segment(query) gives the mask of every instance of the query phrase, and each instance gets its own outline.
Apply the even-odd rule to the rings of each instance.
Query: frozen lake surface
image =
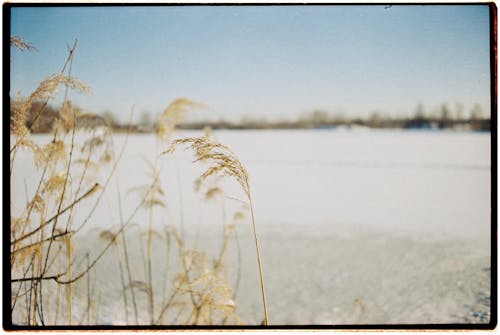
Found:
[[[256,221],[261,246],[271,324],[363,324],[476,323],[489,322],[490,313],[491,201],[491,150],[489,133],[393,131],[364,131],[318,130],[274,131],[214,131],[215,138],[236,152],[249,174]],[[199,164],[193,164],[192,152],[179,150],[172,155],[161,156],[159,160],[161,183],[165,190],[167,213],[155,215],[155,227],[173,224],[183,230],[189,240],[211,255],[219,248],[222,217],[220,205],[204,201],[202,196],[193,190],[193,182],[202,170]],[[117,181],[111,181],[103,201],[76,244],[81,255],[96,250],[95,229],[117,227],[119,218],[116,191],[121,191],[125,217],[131,213],[139,198],[129,189],[150,183],[147,160],[154,161],[156,153],[167,148],[158,146],[153,135],[131,135],[117,172]],[[256,258],[249,218],[237,225],[242,254],[240,282],[236,302],[238,314],[246,324],[259,324],[263,317]],[[102,288],[98,322],[116,324],[126,323],[120,303],[120,287],[107,278],[99,278]],[[36,175],[28,166],[29,156],[20,154],[17,172],[12,178],[14,211],[23,209],[25,181],[29,192],[35,187]],[[229,217],[242,208],[243,196],[235,182],[223,181],[225,214]],[[141,212],[133,219],[137,226],[146,229],[147,213]],[[109,256],[97,265],[111,274],[110,267],[117,267]],[[125,139],[125,135],[115,135],[114,141],[118,152]],[[175,136],[199,136],[202,132],[184,131]],[[98,176],[103,182],[109,169],[101,169]],[[157,253],[154,264],[162,264],[162,258]],[[135,238],[129,234],[132,245]]]

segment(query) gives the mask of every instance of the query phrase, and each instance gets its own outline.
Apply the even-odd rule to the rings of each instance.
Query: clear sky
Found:
[[[59,71],[67,55],[67,48],[77,37],[79,42],[73,65],[73,74],[93,89],[92,96],[71,95],[76,104],[96,112],[111,111],[125,120],[133,105],[138,112],[160,113],[169,102],[178,97],[187,97],[206,104],[210,108],[199,113],[210,119],[222,117],[237,120],[244,116],[275,118],[292,118],[315,109],[365,116],[377,110],[395,115],[413,113],[419,100],[429,112],[446,102],[453,111],[456,103],[464,104],[466,114],[476,102],[482,105],[484,113],[489,113],[490,93],[489,40],[489,8],[485,5],[454,5],[356,6],[274,6],[70,7],[12,8],[11,35],[19,36],[36,46],[39,52],[20,52],[11,48],[11,92],[30,93],[44,77]]]

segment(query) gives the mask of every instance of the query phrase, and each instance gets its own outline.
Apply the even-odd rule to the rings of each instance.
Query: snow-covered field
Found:
[[[263,266],[271,324],[366,324],[475,323],[489,322],[490,313],[491,169],[489,133],[340,130],[322,130],[274,131],[214,131],[215,138],[236,152],[249,173],[256,221],[262,252]],[[220,204],[202,200],[202,196],[193,190],[193,182],[202,170],[188,150],[160,157],[160,181],[164,187],[167,212],[154,216],[156,228],[172,223],[183,230],[190,241],[209,254],[216,252],[220,246],[222,214]],[[116,174],[118,179],[111,182],[102,203],[75,244],[80,255],[98,250],[95,229],[118,227],[119,214],[116,191],[121,192],[125,218],[133,211],[139,197],[129,189],[151,182],[146,161],[153,161],[158,148],[153,135],[131,135]],[[242,254],[240,282],[236,302],[238,314],[247,325],[262,322],[262,306],[255,250],[249,218],[237,225]],[[100,277],[99,323],[125,324],[119,281]],[[35,175],[23,161],[29,162],[30,157],[21,155],[12,181],[14,213],[25,205],[25,179],[28,192],[35,187]],[[244,197],[235,182],[223,181],[227,218],[241,209]],[[105,258],[97,266],[111,277],[118,271],[112,260]],[[134,223],[146,229],[147,213],[143,210],[134,219]],[[125,139],[125,135],[114,135],[117,152]],[[175,136],[198,136],[201,132],[185,131]],[[156,252],[153,264],[162,264],[162,255]],[[143,264],[135,267],[139,277],[143,268]],[[107,170],[102,168],[100,179],[104,180]],[[135,238],[129,235],[132,245]]]

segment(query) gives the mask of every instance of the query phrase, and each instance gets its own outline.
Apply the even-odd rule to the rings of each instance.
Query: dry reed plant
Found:
[[[180,270],[175,276],[172,283],[173,285],[171,294],[161,309],[156,323],[160,325],[167,314],[171,315],[181,324],[203,325],[224,324],[228,323],[233,324],[240,324],[241,322],[236,312],[236,307],[233,297],[233,291],[227,280],[216,270],[210,267],[205,253],[198,250],[187,247],[184,240],[177,231],[174,226],[169,226],[168,233],[176,243],[178,256],[180,264]]]
[[[240,274],[236,278],[235,291],[230,285],[225,258],[231,238],[238,244],[238,272],[241,260],[235,225],[243,214],[235,214],[230,225],[227,221],[222,188],[214,187],[205,190],[205,201],[219,199],[223,214],[221,246],[214,260],[201,250],[188,246],[183,233],[182,205],[179,233],[173,222],[168,222],[169,213],[167,193],[162,183],[159,161],[163,154],[160,149],[170,137],[187,112],[205,106],[186,98],[176,99],[165,108],[159,119],[156,133],[157,153],[153,162],[149,163],[150,181],[147,185],[131,189],[139,192],[139,199],[126,218],[123,212],[118,179],[117,185],[119,216],[119,227],[102,229],[98,234],[99,250],[90,250],[75,243],[85,225],[95,221],[94,214],[102,200],[127,145],[128,132],[120,152],[115,153],[112,132],[104,117],[82,111],[68,99],[69,92],[89,93],[90,89],[71,74],[74,54],[77,44],[76,39],[61,70],[43,81],[27,98],[18,95],[11,104],[11,122],[10,168],[11,184],[17,172],[18,152],[28,152],[32,157],[32,164],[36,174],[31,190],[26,187],[26,206],[15,213],[11,201],[10,208],[11,322],[29,326],[91,324],[98,323],[101,294],[96,283],[101,273],[96,266],[108,252],[119,268],[116,282],[120,284],[125,322],[139,324],[144,320],[149,324],[241,324],[235,301]],[[178,145],[190,145],[196,152],[198,161],[207,161],[213,164],[197,181],[197,192],[209,177],[217,175],[233,177],[237,180],[248,198],[257,252],[266,325],[268,321],[263,275],[247,172],[234,153],[222,144],[210,141],[211,129],[205,128],[205,137],[198,139],[185,139],[174,141],[168,152],[173,152]],[[31,135],[61,87],[64,91],[64,97],[52,126],[52,131],[46,142]],[[127,241],[127,228],[132,227],[132,221],[140,210],[147,210],[147,220],[138,235],[142,246],[145,240],[145,247],[138,252]],[[131,262],[143,250],[144,277],[134,271]],[[11,45],[22,50],[37,50],[27,42],[12,36]],[[162,246],[165,252],[163,272],[154,262],[155,255]],[[28,123],[28,114],[36,103],[39,107]],[[158,222],[164,229],[164,235],[153,228]],[[84,310],[73,307],[78,299],[79,307],[84,300]],[[107,178],[99,177],[106,165]],[[163,280],[160,284],[154,280],[159,277]],[[86,202],[90,209],[81,206]],[[128,313],[133,310],[133,319]]]
[[[227,217],[225,201],[226,199],[223,189],[217,185],[218,179],[216,179],[216,184],[209,187],[207,189],[204,194],[205,201],[214,201],[218,202],[221,208],[222,216],[222,229],[221,246],[217,257],[213,261],[213,271],[220,275],[224,275],[229,281],[229,273],[227,267],[228,263],[231,264],[226,260],[230,240],[233,239],[236,245],[237,259],[237,268],[235,278],[235,282],[233,286],[233,301],[236,301],[236,297],[238,292],[240,279],[241,279],[241,250],[237,230],[238,223],[244,219],[247,208],[234,212],[231,223],[227,222]],[[198,180],[195,183],[195,189],[199,190],[202,187]]]
[[[11,107],[10,131],[13,142],[10,147],[10,176],[14,172],[16,153],[20,150],[31,152],[33,159],[33,168],[37,170],[35,188],[30,195],[26,190],[27,202],[25,209],[11,217],[10,233],[11,237],[10,250],[12,303],[11,307],[12,317],[16,316],[16,322],[28,325],[45,325],[52,322],[57,323],[73,324],[73,282],[85,276],[90,269],[85,269],[77,276],[73,278],[74,251],[74,209],[97,192],[105,192],[93,178],[86,178],[90,165],[102,164],[107,160],[95,155],[107,140],[108,132],[100,138],[94,132],[80,132],[86,128],[79,118],[80,111],[68,101],[68,92],[86,93],[90,91],[87,86],[71,75],[72,61],[77,44],[76,40],[61,71],[42,81],[36,89],[26,99],[18,95]],[[53,124],[52,138],[46,143],[32,140],[31,129],[37,125],[37,121],[44,112],[49,102],[54,99],[60,87],[64,87],[64,99]],[[82,148],[83,157],[78,157],[76,137],[77,130],[80,136],[95,144],[85,153]],[[27,114],[37,100],[42,102],[33,119],[31,125],[27,127]],[[34,49],[26,42],[17,38],[11,38],[11,45],[25,50]],[[106,147],[102,152],[105,157],[110,157],[110,148]],[[83,168],[77,168],[77,161],[85,162]],[[65,298],[63,302],[61,286],[65,288]],[[57,292],[55,301],[51,297],[51,292]]]
[[[146,161],[149,168],[149,178],[151,182],[143,186],[134,187],[128,191],[136,191],[143,195],[144,200],[143,207],[148,213],[148,222],[146,231],[142,235],[146,242],[141,245],[145,277],[144,281],[135,279],[127,286],[127,290],[132,292],[136,290],[147,298],[147,312],[150,324],[221,324],[229,322],[240,323],[233,300],[229,303],[228,297],[233,298],[232,289],[228,282],[221,276],[220,271],[210,269],[204,253],[196,248],[187,248],[183,233],[179,234],[177,230],[172,225],[168,225],[163,236],[153,229],[153,223],[158,221],[153,217],[165,217],[169,215],[159,215],[155,212],[162,211],[168,214],[166,193],[160,180],[159,160],[162,155],[158,154],[152,162]],[[182,97],[174,101],[166,107],[158,122],[157,141],[157,153],[160,145],[169,138],[176,129],[177,124],[183,121],[186,112],[194,108],[199,108],[203,105]],[[164,242],[165,252],[165,265],[162,276],[164,280],[160,294],[158,285],[154,283],[153,278],[158,275],[157,268],[153,266],[153,256],[154,244]],[[182,270],[168,283],[168,274],[176,272],[169,266],[176,262]],[[198,266],[194,267],[190,257],[197,254]],[[177,248],[171,249],[172,240],[176,241]],[[227,240],[222,244],[227,247]],[[144,192],[149,192],[146,198]],[[183,231],[183,226],[181,221],[181,231]]]
[[[259,270],[262,297],[264,313],[264,324],[269,326],[265,288],[260,251],[255,222],[248,173],[234,152],[223,144],[212,141],[206,137],[199,137],[195,138],[183,138],[173,141],[171,145],[164,153],[172,154],[180,146],[186,146],[194,151],[196,158],[194,162],[201,162],[208,163],[208,167],[206,171],[201,174],[196,183],[201,184],[206,181],[209,177],[216,176],[230,177],[238,182],[247,197],[250,209]]]
[[[218,185],[219,179],[216,179],[213,185],[208,186],[204,192],[203,197],[206,202],[213,201],[218,203],[221,208],[222,232],[221,240],[222,242],[218,256],[214,259],[213,264],[214,271],[218,273],[222,273],[224,266],[224,257],[228,248],[229,244],[229,238],[234,227],[228,224],[224,194],[224,190]],[[196,182],[194,187],[196,191],[201,191],[202,183]],[[204,136],[208,138],[207,134]]]

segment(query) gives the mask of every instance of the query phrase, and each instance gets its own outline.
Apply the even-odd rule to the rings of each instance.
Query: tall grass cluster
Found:
[[[262,299],[264,324],[269,323],[260,253],[247,171],[234,152],[224,145],[213,140],[208,129],[202,137],[170,140],[187,111],[204,106],[187,98],[177,99],[168,105],[158,120],[155,160],[148,162],[149,182],[127,191],[138,195],[134,208],[123,209],[120,185],[116,173],[127,146],[127,139],[119,149],[115,147],[112,131],[104,118],[95,114],[82,112],[71,103],[70,94],[89,94],[91,89],[72,75],[73,60],[77,46],[76,39],[60,71],[44,79],[29,96],[16,96],[11,103],[10,136],[10,186],[20,166],[19,155],[30,155],[37,178],[36,183],[25,188],[26,203],[21,211],[14,211],[12,192],[10,198],[10,220],[11,316],[14,325],[99,325],[102,290],[98,287],[104,276],[109,279],[110,273],[102,273],[97,265],[105,259],[111,260],[118,270],[113,276],[112,284],[120,293],[122,311],[115,311],[117,317],[130,325],[210,325],[243,324],[237,312],[236,297],[239,286],[241,262],[231,263],[228,256],[229,249],[241,253],[236,226],[248,213],[252,224],[259,269]],[[184,223],[166,219],[170,210],[159,167],[160,160],[170,159],[180,145],[192,149],[195,156],[193,164],[204,163],[209,167],[194,183],[195,190],[203,194],[204,201],[217,203],[223,213],[220,248],[213,258],[186,240]],[[102,203],[106,191],[115,185],[111,181],[116,181],[119,224],[93,228],[96,232],[92,250],[80,243],[83,228],[96,224],[96,210]],[[218,184],[221,178],[234,179],[246,195],[247,210],[227,214],[223,187]],[[62,95],[62,103],[45,143],[31,135],[50,102]],[[11,46],[23,50],[37,50],[31,44],[17,37],[11,37]],[[28,124],[26,113],[35,106],[39,108]],[[145,214],[146,222],[134,222],[140,213]],[[161,255],[161,262],[155,262],[155,255]],[[144,267],[137,269],[137,258]]]

